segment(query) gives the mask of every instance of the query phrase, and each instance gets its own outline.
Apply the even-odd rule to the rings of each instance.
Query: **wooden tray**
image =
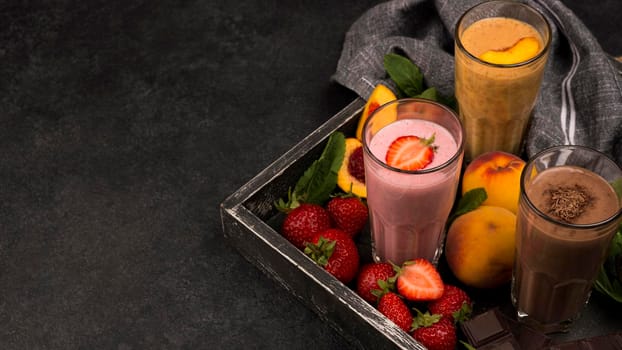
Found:
[[[356,347],[363,349],[426,349],[422,345],[382,315],[371,305],[358,296],[351,287],[340,282],[317,265],[277,232],[283,217],[274,207],[274,201],[286,195],[289,187],[294,186],[297,180],[312,162],[319,157],[331,133],[340,131],[347,135],[354,134],[364,103],[363,99],[357,99],[351,103],[227,198],[221,205],[221,215],[224,237],[232,245],[249,261],[295,296],[308,307],[314,311]],[[594,291],[588,306],[570,333],[552,336],[555,341],[565,341],[612,333],[622,329],[622,305]],[[473,299],[476,313],[495,307],[514,318],[515,312],[510,302],[510,290],[509,285],[492,290],[467,290]],[[371,261],[370,240],[369,231],[364,231],[357,240],[363,263]],[[439,269],[445,282],[457,283],[441,258]]]

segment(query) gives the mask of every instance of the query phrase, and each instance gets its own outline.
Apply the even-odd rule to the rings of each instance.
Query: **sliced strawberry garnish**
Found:
[[[435,137],[434,135],[427,139],[412,135],[407,136],[402,136],[393,141],[388,150],[386,156],[386,163],[392,167],[410,171],[419,170],[424,168],[431,163],[434,157],[435,146],[433,144]]]
[[[421,258],[414,260],[405,262],[399,270],[397,281],[397,289],[399,293],[408,300],[417,301],[426,301],[438,299],[442,296],[444,289],[444,284],[439,273],[433,265],[426,259]]]

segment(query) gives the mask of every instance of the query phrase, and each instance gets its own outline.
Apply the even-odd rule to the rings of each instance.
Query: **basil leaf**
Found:
[[[438,97],[438,102],[443,104],[449,107],[455,111],[458,111],[458,107],[456,98],[453,96],[446,97],[442,95],[439,94]]]
[[[419,67],[406,57],[393,53],[385,54],[383,62],[385,69],[388,74],[397,87],[397,92],[400,97],[416,97],[429,99],[445,105],[457,111],[457,102],[454,96],[446,97],[437,92],[436,88],[432,87],[426,89],[424,81],[424,77]]]
[[[454,220],[459,216],[476,209],[487,199],[487,194],[484,188],[474,188],[463,195],[458,202],[456,208],[448,221],[450,223]]]
[[[439,96],[437,91],[436,88],[432,87],[431,87],[427,89],[420,94],[413,97],[416,97],[428,99],[434,101],[439,101]]]
[[[420,94],[423,90],[423,75],[418,67],[407,58],[400,55],[390,53],[385,55],[383,61],[385,69],[390,77],[396,84],[399,90],[407,97],[412,97]]]
[[[339,132],[335,132],[330,136],[321,156],[312,163],[295,185],[294,192],[300,201],[322,205],[329,197],[336,185],[337,181],[337,174],[342,163],[345,152],[345,137],[343,133]]]
[[[600,269],[594,284],[596,290],[604,294],[609,296],[617,302],[622,303],[622,225],[614,236],[609,249],[608,255]]]

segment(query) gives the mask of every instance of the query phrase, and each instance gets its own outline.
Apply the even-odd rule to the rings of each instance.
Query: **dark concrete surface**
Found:
[[[352,22],[376,1],[283,0],[215,1],[58,0],[50,1],[4,1],[0,5],[0,349],[342,349],[348,346],[344,339],[223,241],[218,204],[289,148],[350,102],[355,94],[329,82],[339,56],[344,34]],[[619,0],[589,2],[567,1],[612,54],[622,55],[620,32],[622,4]]]

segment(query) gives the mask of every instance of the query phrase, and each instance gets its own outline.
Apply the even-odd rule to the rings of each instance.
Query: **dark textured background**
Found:
[[[177,0],[15,1],[3,0],[0,9],[0,349],[95,349],[302,348],[343,349],[348,343],[312,313],[223,242],[218,203],[352,100],[355,94],[330,82],[348,25],[377,1],[278,0],[220,1]],[[611,54],[622,55],[619,25],[622,21],[622,1],[567,1]]]

